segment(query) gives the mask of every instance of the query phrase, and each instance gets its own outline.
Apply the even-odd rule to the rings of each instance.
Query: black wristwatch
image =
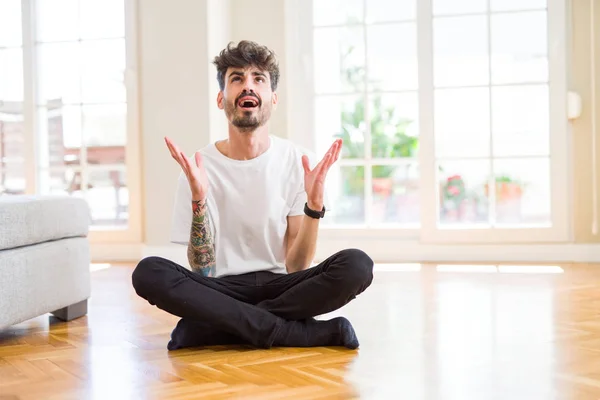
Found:
[[[307,203],[305,203],[304,209],[304,213],[308,216],[315,219],[323,218],[325,214],[325,207],[324,205],[321,211],[316,211],[309,208]]]

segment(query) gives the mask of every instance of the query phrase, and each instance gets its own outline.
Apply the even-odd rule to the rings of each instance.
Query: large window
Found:
[[[117,240],[133,239],[140,228],[130,223],[138,218],[135,202],[131,201],[128,176],[136,157],[134,120],[135,114],[134,87],[126,74],[131,65],[132,38],[128,37],[131,11],[127,0],[2,0],[0,4],[0,194],[58,194],[84,197],[90,205],[93,231],[98,235]]]
[[[329,223],[332,227],[397,229],[431,241],[562,240],[567,239],[567,149],[565,31],[565,6],[562,0],[336,0],[313,0],[309,16],[310,34],[301,28],[300,41],[311,41],[298,48],[306,48],[311,68],[311,116],[314,135],[313,148],[321,155],[336,136],[344,139],[344,149],[340,162],[327,181],[334,208]]]

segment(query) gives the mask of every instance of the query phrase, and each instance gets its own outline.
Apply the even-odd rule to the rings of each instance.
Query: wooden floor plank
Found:
[[[598,400],[600,396],[600,265],[561,265],[563,273],[498,273],[439,272],[435,265],[422,265],[421,270],[398,272],[376,271],[372,287],[346,307],[321,318],[344,315],[353,323],[362,345],[356,352],[339,348],[274,348],[266,351],[245,346],[219,346],[167,352],[166,347],[170,333],[178,318],[149,305],[137,296],[131,287],[131,266],[117,265],[92,272],[93,294],[87,316],[68,323],[46,315],[0,331],[0,400],[113,398],[160,399],[337,399],[360,398],[460,399],[505,398]]]

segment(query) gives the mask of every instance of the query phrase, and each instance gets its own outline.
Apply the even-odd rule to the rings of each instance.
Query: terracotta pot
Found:
[[[373,178],[372,182],[373,186],[373,192],[381,195],[388,196],[390,195],[392,190],[393,182],[392,178]]]

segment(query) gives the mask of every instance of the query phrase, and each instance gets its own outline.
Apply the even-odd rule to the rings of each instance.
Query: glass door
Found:
[[[290,34],[300,53],[292,58],[294,99],[306,99],[311,108],[304,108],[304,101],[295,109],[303,116],[293,120],[292,128],[302,127],[293,139],[322,155],[335,136],[344,138],[344,152],[328,176],[327,186],[333,208],[323,232],[336,231],[332,236],[420,240],[426,243],[492,243],[565,241],[569,239],[568,212],[568,142],[566,58],[566,0],[323,0],[297,3],[293,13],[300,26]]]
[[[85,198],[91,209],[90,239],[93,243],[112,242],[141,242],[141,225],[139,153],[139,142],[137,138],[137,108],[135,76],[136,57],[133,1],[126,0],[74,0],[64,1],[42,0],[2,0],[0,4],[0,195],[34,194],[67,195]]]
[[[489,0],[419,1],[420,65],[422,89],[420,93],[421,109],[429,111],[421,114],[422,218],[422,240],[429,242],[508,242],[565,240],[568,236],[567,221],[567,141],[565,39],[565,7],[562,0],[531,0],[525,1]]]

